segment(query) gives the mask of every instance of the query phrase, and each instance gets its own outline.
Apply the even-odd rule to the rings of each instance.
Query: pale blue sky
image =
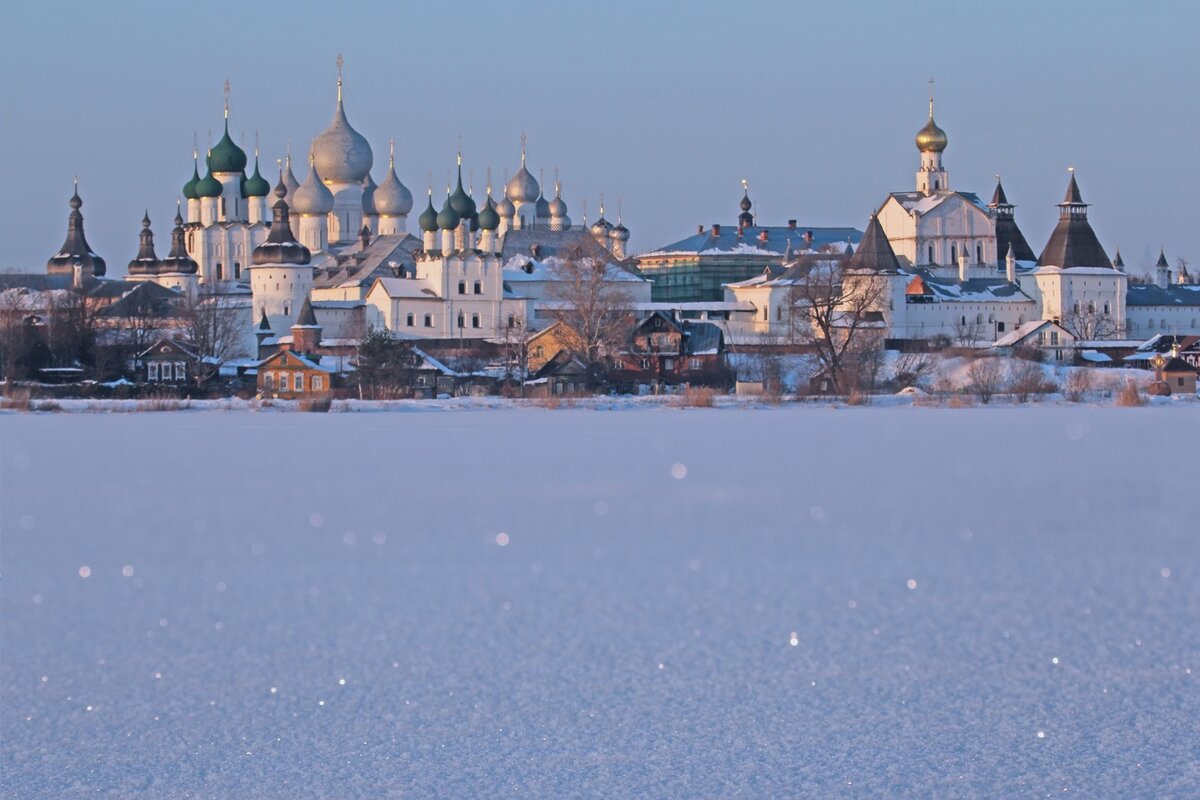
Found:
[[[334,104],[336,54],[344,53],[348,115],[375,148],[377,179],[386,165],[387,140],[395,137],[399,175],[420,199],[430,170],[436,186],[445,183],[459,136],[479,195],[489,165],[498,185],[518,164],[520,132],[528,131],[530,169],[560,167],[566,201],[578,221],[585,197],[593,220],[601,192],[613,218],[620,197],[637,252],[688,236],[699,223],[734,222],[742,177],[747,177],[762,224],[862,225],[888,191],[911,189],[918,158],[912,139],[925,117],[927,78],[937,78],[937,120],[950,136],[945,159],[954,187],[989,197],[998,171],[1033,249],[1040,252],[1056,219],[1070,164],[1075,167],[1097,231],[1110,256],[1118,243],[1131,266],[1146,266],[1165,244],[1168,256],[1200,265],[1200,229],[1197,210],[1200,56],[1194,41],[1200,10],[1189,2],[971,3],[652,3],[619,1],[600,4],[532,2],[512,3],[8,3],[1,12],[4,122],[0,129],[0,266],[40,270],[63,239],[72,174],[79,173],[89,241],[118,274],[135,252],[142,211],[148,206],[162,254],[181,184],[189,177],[193,131],[220,133],[223,81],[232,80],[232,130],[249,152],[258,130],[265,162],[272,166],[289,138],[300,155],[327,123]]]

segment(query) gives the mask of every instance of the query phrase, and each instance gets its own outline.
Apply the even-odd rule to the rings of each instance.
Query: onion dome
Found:
[[[754,225],[754,216],[751,210],[752,206],[752,202],[748,196],[748,188],[743,180],[744,194],[739,204],[741,212],[738,216],[739,227],[744,228]]]
[[[411,193],[401,182],[394,171],[394,155],[389,157],[389,166],[388,171],[383,180],[374,191],[374,204],[378,214],[389,216],[405,216],[413,209],[413,198]]]
[[[458,212],[454,209],[452,201],[449,195],[441,210],[437,215],[437,224],[440,229],[447,230],[451,230],[457,228],[462,219]]]
[[[224,134],[217,144],[209,151],[208,164],[210,172],[229,173],[240,173],[246,168],[248,162],[246,153],[231,140],[228,127],[228,118],[226,115]]]
[[[556,181],[556,194],[553,200],[549,201],[549,210],[551,218],[565,218],[568,214],[568,207],[561,197],[561,186]]]
[[[174,227],[172,232],[170,253],[160,261],[159,270],[161,274],[197,274],[199,265],[187,253],[185,241],[184,221],[178,208],[174,221]]]
[[[946,149],[948,142],[947,134],[934,122],[933,113],[933,104],[931,98],[929,119],[917,134],[915,140],[918,150],[922,152],[934,152],[941,153]]]
[[[243,186],[243,192],[246,197],[266,197],[270,192],[270,185],[261,175],[257,155],[255,161],[255,168],[253,174],[245,182]]]
[[[448,200],[451,206],[461,219],[474,220],[477,216],[477,208],[475,203],[471,197],[465,192],[462,184],[461,167],[461,159],[460,157],[458,169],[458,178],[456,187],[453,193],[449,196]]]
[[[591,235],[598,237],[608,237],[613,227],[603,216],[603,207],[601,207],[600,216],[594,224],[590,228]]]
[[[362,204],[363,214],[369,216],[377,214],[374,196],[377,186],[369,172],[363,182],[362,191]]]
[[[524,154],[522,160],[522,165],[516,174],[510,179],[505,188],[505,196],[514,203],[528,203],[535,202],[540,194],[540,188],[536,180],[524,165]]]
[[[515,207],[512,201],[506,196],[496,205],[497,212],[501,217],[503,219],[511,219],[515,214]]]
[[[219,197],[222,193],[222,185],[213,175],[211,167],[207,175],[199,181],[196,186],[196,193],[199,198],[212,198]]]
[[[361,183],[369,173],[373,163],[373,153],[367,140],[350,125],[345,114],[342,96],[342,81],[339,68],[337,103],[333,118],[329,126],[315,140],[313,150],[316,166],[327,181],[338,183]]]
[[[500,216],[492,199],[489,194],[485,207],[478,214],[478,224],[481,229],[490,231],[494,231],[499,227],[500,221]]]
[[[311,254],[308,249],[296,241],[290,227],[289,206],[283,198],[288,194],[282,175],[274,191],[277,200],[273,207],[274,217],[267,240],[253,250],[252,257],[252,265],[279,264],[305,265],[311,261]]]
[[[420,229],[425,232],[432,232],[438,230],[438,215],[432,204],[432,197],[430,192],[427,208],[420,215],[418,221]]]
[[[318,171],[315,161],[315,155],[310,155],[310,170],[305,180],[297,189],[290,202],[290,207],[293,212],[305,215],[321,215],[330,213],[334,206],[334,198],[332,193],[324,183]]]
[[[106,262],[92,251],[84,235],[83,216],[80,210],[83,201],[78,194],[77,185],[69,203],[72,210],[68,219],[68,229],[64,243],[58,252],[47,261],[47,270],[48,274],[73,274],[76,266],[82,267],[83,271],[97,277],[103,276],[106,271]]]
[[[282,183],[285,188],[287,197],[294,197],[296,191],[299,187],[299,183],[295,177],[292,170],[290,152],[285,156],[285,164],[282,179]]]
[[[142,221],[142,229],[139,235],[139,249],[135,258],[128,263],[127,272],[130,276],[137,276],[156,275],[159,270],[159,261],[154,250],[153,234],[147,210]]]
[[[739,204],[740,209],[744,212],[748,212],[752,207],[752,202],[748,196],[748,189],[744,189],[744,195],[742,199]]]
[[[549,202],[540,190],[538,196],[535,202],[535,217],[538,219],[548,219],[552,216]]]
[[[613,226],[609,234],[611,239],[619,241],[628,241],[630,234],[629,230],[619,221],[618,221],[617,225]]]
[[[183,197],[188,200],[198,199],[197,186],[200,181],[200,177],[198,173],[198,160],[194,152],[194,168],[193,175],[184,185],[182,191]]]

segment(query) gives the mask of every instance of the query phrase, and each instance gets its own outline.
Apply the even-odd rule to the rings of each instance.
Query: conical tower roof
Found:
[[[306,297],[301,307],[299,314],[293,327],[320,327],[315,316],[314,310],[308,297]]]
[[[872,214],[859,246],[850,258],[848,268],[852,270],[867,270],[879,272],[898,272],[899,263],[876,214]]]
[[[171,240],[171,248],[169,254],[159,262],[160,274],[195,274],[198,270],[198,263],[188,255],[185,238],[184,223],[181,211],[177,208]]]
[[[151,223],[147,211],[144,215],[142,222],[142,229],[139,235],[139,249],[135,258],[130,261],[127,267],[127,273],[132,276],[139,276],[154,275],[158,273],[159,265],[159,260],[155,252]]]
[[[106,262],[91,250],[84,234],[83,216],[80,210],[82,204],[77,185],[69,202],[72,211],[69,215],[66,239],[57,253],[47,261],[47,270],[48,274],[73,274],[75,266],[81,266],[84,273],[99,277],[106,273]]]
[[[1072,172],[1064,201],[1059,204],[1060,219],[1037,262],[1039,266],[1056,266],[1064,269],[1078,267],[1110,267],[1112,264],[1089,223],[1087,205],[1083,200],[1075,176]]]
[[[305,265],[311,262],[311,252],[295,240],[290,224],[289,206],[283,198],[288,194],[281,175],[280,180],[275,189],[274,194],[278,198],[273,207],[274,219],[266,242],[254,249],[252,256],[252,265]]]

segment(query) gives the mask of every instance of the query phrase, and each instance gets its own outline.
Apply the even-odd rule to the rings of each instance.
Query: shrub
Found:
[[[1035,394],[1048,394],[1058,389],[1054,383],[1046,379],[1042,368],[1038,363],[1031,361],[1020,361],[1012,367],[1009,377],[1008,390],[1019,403],[1027,403]]]
[[[1132,379],[1127,379],[1125,384],[1117,393],[1115,397],[1115,405],[1123,407],[1137,407],[1145,404],[1145,399],[1136,384]]]
[[[715,406],[716,391],[708,387],[698,387],[686,386],[684,390],[672,396],[670,403],[673,407],[688,408],[710,408]]]
[[[1092,387],[1092,377],[1090,371],[1084,368],[1077,368],[1070,371],[1067,377],[1064,389],[1064,397],[1071,402],[1082,402]]]
[[[967,371],[967,388],[982,404],[987,404],[1003,385],[1006,371],[1003,362],[996,358],[980,358],[971,362]]]
[[[31,410],[31,390],[27,387],[18,387],[10,385],[6,385],[4,389],[3,394],[0,398],[0,409],[9,409],[23,411],[27,411]]]
[[[62,410],[61,404],[52,400],[43,400],[35,403],[33,407],[34,410],[44,412],[57,412]]]
[[[947,401],[947,406],[951,408],[966,408],[973,407],[975,404],[974,399],[968,395],[954,395]]]
[[[863,393],[857,388],[853,388],[850,392],[847,398],[846,405],[851,406],[856,406],[865,405],[870,403],[870,395]]]

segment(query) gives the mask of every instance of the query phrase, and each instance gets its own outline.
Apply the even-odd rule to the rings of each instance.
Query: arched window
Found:
[[[424,327],[433,327],[433,318],[432,314],[424,314]]]
[[[940,181],[936,180],[935,179],[934,186],[934,190],[936,191],[940,189]]]
[[[473,292],[475,295],[479,295],[483,294],[481,281],[475,280],[473,286]]]
[[[290,315],[290,305],[286,303],[284,303],[283,308],[283,315],[286,316]]]
[[[414,326],[414,319],[415,315],[412,313],[408,313],[406,319],[406,323],[408,327]]]
[[[934,257],[934,249],[931,244],[928,248],[928,257],[927,262],[931,264],[935,264]]]
[[[479,329],[481,326],[480,314],[476,313],[472,315],[472,328]]]
[[[463,312],[459,310],[457,317],[457,323],[459,328],[461,329],[465,327],[465,316]]]
[[[952,243],[950,253],[950,259],[953,265],[957,263],[957,254],[956,245]]]
[[[466,294],[466,281],[461,279],[458,283],[458,292],[461,296],[461,294]]]
[[[982,243],[977,243],[976,253],[977,259],[976,263],[981,264],[983,263]]]

